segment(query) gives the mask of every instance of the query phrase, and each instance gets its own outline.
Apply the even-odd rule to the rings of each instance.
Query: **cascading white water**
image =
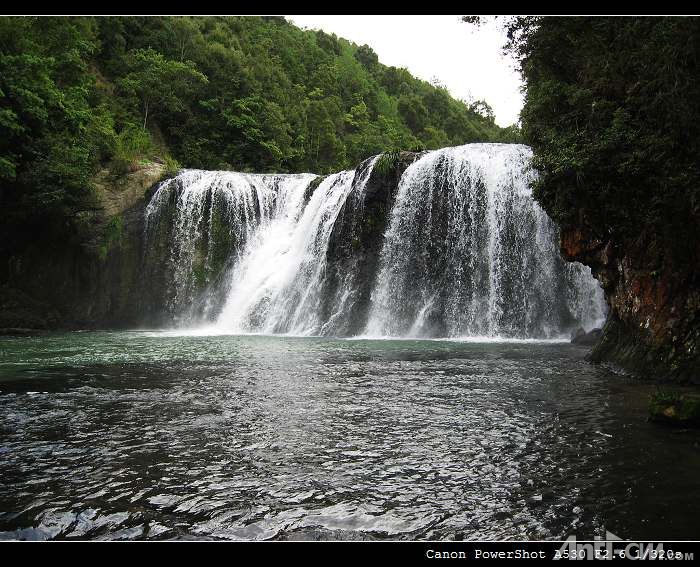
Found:
[[[228,269],[239,263],[250,243],[275,220],[282,214],[300,209],[304,194],[304,190],[316,176],[309,174],[287,175],[248,174],[232,172],[210,172],[199,170],[185,170],[177,176],[162,183],[156,191],[146,209],[147,256],[156,239],[154,234],[165,215],[170,215],[169,246],[169,257],[164,269],[168,271],[169,294],[166,308],[174,314],[176,322],[182,325],[190,325],[207,319],[211,315],[213,291],[207,278],[216,260],[222,262],[221,258],[216,258],[217,246],[222,240],[226,246],[224,263]]]
[[[375,231],[377,246],[365,246],[356,228],[377,222],[376,215],[365,224],[365,191],[377,158],[365,162],[356,170],[332,174],[310,188],[314,175],[255,175],[225,172],[186,171],[160,186],[147,208],[147,256],[167,230],[169,241],[167,265],[168,309],[178,327],[205,327],[215,333],[282,333],[298,335],[342,335],[359,331],[368,336],[457,337],[474,336],[533,338],[561,337],[576,327],[593,328],[603,321],[605,310],[602,291],[585,266],[565,263],[559,256],[557,229],[533,199],[529,187],[534,175],[530,167],[531,153],[526,146],[498,144],[474,144],[427,153],[408,167],[400,181],[384,235]],[[381,250],[378,267],[367,270],[367,250]],[[355,249],[365,251],[358,261]],[[345,223],[335,222],[342,213]]]
[[[341,209],[352,190],[361,193],[371,171],[370,165],[358,177],[355,171],[345,171],[326,177],[316,188],[307,205],[300,199],[290,199],[286,208],[281,206],[275,219],[260,229],[247,248],[232,277],[227,301],[216,323],[216,329],[233,332],[286,333],[298,335],[321,334],[325,322],[322,318],[322,307],[326,266],[326,253],[333,226]]]
[[[526,146],[510,144],[471,144],[428,153],[408,167],[400,181],[381,256],[380,267],[365,334],[371,336],[461,337],[469,336],[550,338],[560,336],[576,325],[589,329],[602,323],[605,313],[602,291],[586,267],[579,264],[567,264],[559,257],[557,228],[533,199],[529,188],[535,176],[530,166],[531,150]]]

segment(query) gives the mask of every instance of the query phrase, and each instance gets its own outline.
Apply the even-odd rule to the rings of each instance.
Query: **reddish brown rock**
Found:
[[[700,243],[689,243],[683,255],[679,255],[677,245],[669,246],[643,234],[635,241],[619,243],[594,236],[581,226],[563,228],[561,236],[561,252],[567,260],[581,262],[591,267],[593,275],[602,283],[611,312],[602,337],[591,353],[592,360],[614,362],[627,369],[652,378],[677,381],[700,382],[700,360],[698,347],[700,336],[700,301],[698,265],[700,257]]]

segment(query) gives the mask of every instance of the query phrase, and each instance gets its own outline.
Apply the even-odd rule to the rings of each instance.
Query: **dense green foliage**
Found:
[[[20,19],[0,18],[0,188],[4,217],[3,226],[9,229],[40,218],[42,228],[62,230],[66,222],[80,221],[76,214],[90,205],[90,177],[99,163],[110,158],[114,150],[114,118],[97,92],[88,62],[96,53],[99,45],[93,22],[84,19],[63,23],[53,19]]]
[[[487,108],[476,102],[470,107],[451,98],[445,90],[416,79],[404,70],[382,66],[369,46],[360,47],[323,32],[303,31],[280,18],[111,18],[98,20],[101,40],[99,67],[117,86],[117,91],[132,98],[130,120],[147,118],[146,100],[152,100],[155,107],[149,110],[177,159],[189,166],[249,170],[329,172],[353,165],[369,156],[391,148],[437,147],[471,141],[497,139],[501,134]],[[187,83],[189,89],[182,89],[174,80]]]
[[[0,18],[0,200],[4,209],[6,234],[18,226],[64,234],[90,221],[94,205],[90,180],[100,167],[109,166],[118,173],[145,159],[163,159],[171,170],[178,167],[227,168],[250,171],[311,171],[323,173],[352,166],[368,156],[387,150],[427,148],[508,138],[513,133],[496,127],[489,108],[480,102],[469,105],[451,98],[447,91],[412,77],[406,70],[381,65],[373,51],[322,32],[301,30],[281,18],[238,17],[176,18],[113,17],[109,18],[5,18]]]
[[[523,134],[535,153],[535,164],[542,174],[534,195],[560,223],[585,224],[604,240],[611,236],[634,238],[644,230],[674,241],[674,248],[697,245],[697,230],[700,213],[700,20],[693,18],[643,18],[546,17],[517,19],[509,21],[510,49],[518,56],[527,87],[525,107],[522,113]]]

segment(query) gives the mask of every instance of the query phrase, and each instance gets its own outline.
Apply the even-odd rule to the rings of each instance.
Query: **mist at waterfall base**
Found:
[[[423,154],[403,172],[390,196],[379,194],[380,157],[328,177],[186,171],[159,186],[148,205],[144,280],[159,292],[166,330],[92,331],[0,338],[0,539],[447,539],[591,539],[608,531],[629,539],[696,539],[699,461],[697,433],[660,428],[644,420],[652,387],[585,361],[586,348],[567,342],[571,329],[598,327],[605,313],[600,289],[586,268],[559,259],[556,229],[530,196],[530,151],[522,146],[472,145]]]
[[[531,197],[531,152],[526,146],[502,144],[473,144],[426,153],[409,166],[400,179],[388,218],[376,271],[359,277],[360,261],[335,265],[328,261],[329,252],[339,238],[358,242],[358,233],[336,230],[339,216],[351,216],[352,227],[375,220],[363,207],[367,184],[380,158],[372,158],[356,169],[324,177],[310,193],[314,175],[256,175],[226,172],[187,171],[161,185],[147,208],[147,236],[157,233],[164,218],[172,224],[167,230],[172,249],[165,269],[169,283],[166,309],[175,328],[208,334],[283,334],[299,336],[338,336],[500,339],[568,339],[573,329],[598,327],[606,316],[602,291],[585,266],[563,262],[559,254],[557,228]],[[231,244],[223,272],[217,278],[196,277],[197,269],[207,274],[222,230]],[[368,288],[369,305],[358,300]]]

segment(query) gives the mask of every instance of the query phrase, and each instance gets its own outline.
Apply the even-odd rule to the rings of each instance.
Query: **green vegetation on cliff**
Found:
[[[536,167],[542,173],[535,195],[550,214],[564,225],[581,224],[580,214],[600,239],[636,237],[642,229],[671,234],[679,247],[696,242],[700,205],[700,22],[697,18],[649,17],[525,17],[509,21],[510,49],[519,59],[527,88],[522,120],[524,137],[534,150]]]
[[[320,31],[303,31],[281,18],[243,17],[206,17],[4,18],[0,18],[0,202],[5,212],[3,242],[9,247],[27,237],[80,235],[80,230],[91,223],[97,206],[90,183],[97,170],[107,166],[119,174],[153,158],[165,161],[168,171],[181,166],[259,171],[311,171],[323,173],[352,166],[370,155],[393,149],[415,149],[508,138],[513,131],[498,129],[488,108],[481,102],[468,105],[452,98],[445,90],[412,77],[406,70],[381,65],[370,47],[356,45]]]
[[[649,406],[650,418],[655,421],[683,427],[688,426],[694,426],[696,427],[700,425],[700,397],[694,392],[659,389],[650,397]]]

